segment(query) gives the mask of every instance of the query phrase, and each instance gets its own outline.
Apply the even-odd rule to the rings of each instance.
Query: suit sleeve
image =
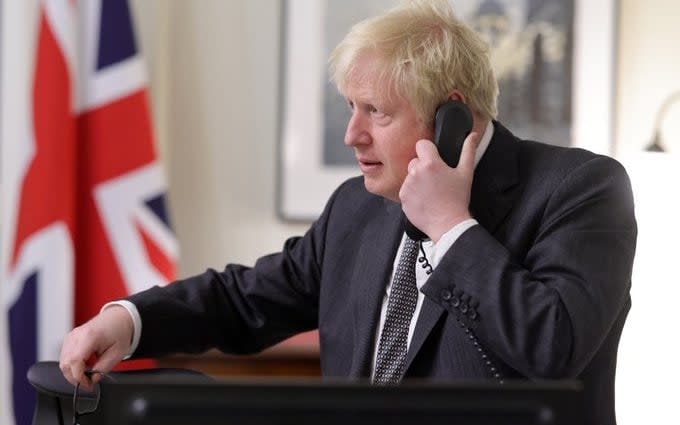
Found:
[[[172,283],[164,287],[155,287],[126,298],[136,306],[141,316],[142,330],[139,345],[134,357],[156,356],[176,352],[197,353],[216,347],[225,352],[236,353],[250,353],[259,351],[297,333],[316,328],[317,324],[320,276],[324,253],[324,242],[328,217],[339,189],[330,199],[323,213],[303,237],[294,237],[287,240],[281,252],[260,258],[252,268],[229,263],[222,272],[210,269],[202,274]]]
[[[537,215],[538,230],[525,257],[517,258],[480,225],[470,228],[458,239],[446,255],[426,286],[428,296],[439,301],[441,291],[451,291],[469,304],[464,315],[458,309],[459,319],[473,330],[481,342],[501,360],[525,376],[539,378],[576,377],[586,366],[602,343],[619,314],[628,306],[631,272],[637,234],[630,183],[624,169],[618,162],[606,157],[597,157],[582,164],[565,177]]]

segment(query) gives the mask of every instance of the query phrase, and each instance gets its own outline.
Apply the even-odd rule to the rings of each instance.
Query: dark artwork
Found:
[[[451,2],[456,13],[469,25],[482,34],[490,44],[492,63],[499,83],[498,118],[518,136],[556,145],[567,146],[571,144],[573,29],[574,0],[456,0]],[[323,164],[329,166],[355,165],[353,153],[343,143],[345,127],[350,115],[344,100],[331,83],[324,85],[324,135]],[[325,0],[324,27],[325,58],[329,56],[332,49],[342,38],[353,24],[364,18],[384,11],[398,2],[391,0],[348,0],[341,2]]]

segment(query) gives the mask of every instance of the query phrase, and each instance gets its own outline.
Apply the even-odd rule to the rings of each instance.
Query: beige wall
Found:
[[[676,0],[623,0],[621,8],[617,95],[617,154],[624,156],[644,148],[651,140],[656,115],[662,102],[672,93],[680,90],[680,3]],[[661,126],[669,149],[675,148],[675,152],[680,152],[680,105],[674,105]]]
[[[278,60],[281,2],[274,0],[231,1],[205,0],[195,2],[138,0],[136,5],[143,46],[150,54],[151,82],[157,128],[168,174],[171,213],[181,248],[180,275],[196,274],[208,267],[221,267],[228,262],[252,263],[261,255],[278,250],[289,235],[301,234],[307,226],[282,223],[276,216],[275,191],[279,65]],[[155,31],[144,28],[147,22]]]

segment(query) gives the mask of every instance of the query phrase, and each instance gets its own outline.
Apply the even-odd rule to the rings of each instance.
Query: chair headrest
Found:
[[[29,382],[37,391],[53,396],[65,398],[69,398],[73,396],[74,386],[66,380],[61,371],[58,362],[54,361],[38,362],[31,366],[27,373],[27,378]],[[156,375],[187,375],[200,376],[206,379],[211,379],[210,377],[200,372],[188,369],[168,368],[155,368],[153,369],[143,369],[111,372],[104,375],[101,381],[102,383],[111,382],[115,382],[117,378],[123,376]],[[80,398],[96,400],[96,393],[81,388],[80,393]]]
[[[30,367],[27,373],[27,378],[30,384],[38,391],[52,396],[63,397],[73,397],[74,386],[66,380],[56,361],[45,361],[36,363]],[[82,398],[90,398],[95,399],[95,392],[88,391],[83,388],[80,392]]]

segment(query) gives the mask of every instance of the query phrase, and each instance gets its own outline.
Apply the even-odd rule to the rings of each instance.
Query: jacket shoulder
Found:
[[[615,159],[608,156],[594,153],[585,149],[572,147],[557,146],[529,140],[516,139],[520,150],[520,169],[526,173],[532,173],[537,178],[556,181],[560,181],[575,173],[585,172],[590,173],[615,175],[627,178],[626,169]]]

